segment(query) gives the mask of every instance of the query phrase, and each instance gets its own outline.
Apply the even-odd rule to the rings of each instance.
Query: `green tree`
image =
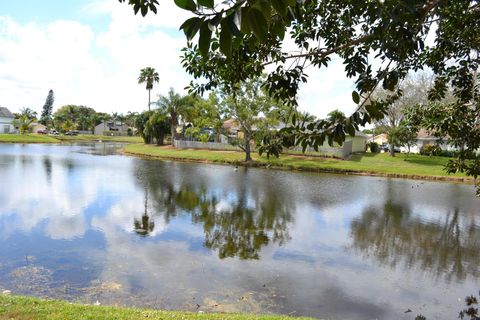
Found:
[[[193,103],[192,97],[188,96],[183,96],[179,94],[174,92],[173,88],[171,88],[166,96],[160,95],[158,100],[155,104],[159,107],[160,110],[168,115],[170,120],[171,140],[171,144],[174,145],[174,140],[177,127],[178,126],[180,117],[186,114],[188,109],[192,107]]]
[[[436,0],[361,1],[315,0],[296,1],[292,0],[233,0],[221,5],[211,0],[175,0],[176,5],[190,12],[192,16],[180,26],[189,42],[184,51],[183,64],[186,70],[201,83],[191,83],[191,91],[201,92],[228,83],[231,89],[236,84],[259,75],[272,65],[266,84],[270,94],[292,104],[296,104],[299,84],[308,80],[306,65],[324,69],[328,67],[335,55],[339,57],[343,63],[347,77],[355,79],[355,89],[352,93],[352,99],[358,105],[355,111],[343,121],[319,120],[307,128],[293,122],[296,130],[286,129],[284,133],[296,136],[295,142],[302,145],[319,146],[325,141],[343,142],[347,134],[354,134],[359,127],[376,120],[382,119],[389,105],[401,96],[402,92],[394,88],[411,70],[432,69],[435,81],[428,98],[435,100],[443,99],[448,87],[452,86],[458,109],[466,104],[470,105],[468,117],[479,114],[477,71],[480,60],[478,40],[471,31],[480,28],[480,6],[476,0],[460,0],[456,1]],[[158,0],[127,0],[136,13],[140,12],[144,16],[150,11],[157,12]],[[375,100],[371,95],[379,86],[396,92],[385,99]],[[285,52],[285,35],[287,30],[297,47]],[[456,170],[464,170],[465,154],[459,152],[455,166]],[[480,132],[475,128],[465,134],[464,140],[469,136],[480,144]],[[427,36],[434,45],[428,46],[425,40]],[[480,175],[480,165],[474,172]]]
[[[148,120],[145,125],[144,132],[145,136],[152,137],[148,140],[152,141],[154,139],[158,145],[164,145],[164,139],[165,135],[169,133],[170,129],[170,122],[167,114],[162,110],[155,110],[150,116]]]
[[[458,149],[458,155],[455,159],[451,159],[447,162],[446,169],[449,173],[463,172],[477,179],[480,175],[480,158],[477,153],[480,148],[480,132],[479,128],[480,118],[480,104],[478,100],[473,103],[458,104],[458,102],[438,102],[430,103],[422,108],[418,108],[412,109],[408,116],[409,122],[425,128],[434,135],[442,139],[445,139],[447,143]],[[480,195],[480,182],[477,181],[477,195]]]
[[[390,145],[390,155],[394,157],[394,146],[404,145],[397,140],[398,133],[403,137],[408,137],[403,134],[417,128],[414,126],[410,126],[408,131],[406,127],[397,130],[402,124],[408,109],[421,106],[427,103],[428,99],[428,91],[433,87],[433,80],[431,76],[425,73],[420,73],[413,76],[409,76],[400,83],[396,89],[403,93],[396,100],[389,104],[385,111],[385,115],[382,119],[374,121],[376,130],[391,135],[396,135],[388,139],[396,143]],[[393,92],[382,88],[378,88],[372,93],[373,99],[380,100],[387,99]]]
[[[240,126],[243,138],[236,141],[238,145],[245,153],[245,161],[251,161],[251,141],[254,137],[254,133],[257,128],[263,126],[268,130],[271,125],[278,121],[275,115],[282,104],[275,101],[266,94],[261,88],[261,78],[251,81],[246,81],[236,88],[232,94],[228,94],[228,91],[222,93],[225,97],[222,102],[226,117],[235,120]]]
[[[141,113],[136,116],[135,121],[136,134],[138,134],[143,138],[144,142],[144,143],[148,144],[153,142],[153,136],[151,135],[151,131],[145,130],[148,121],[153,113],[153,111],[146,111]]]
[[[211,92],[206,100],[198,96],[194,101],[193,106],[194,107],[187,109],[185,120],[192,122],[195,128],[212,128],[214,131],[214,139],[217,143],[220,139],[220,134],[224,133],[223,125],[225,118],[224,111],[222,107],[220,99],[216,93],[217,92]]]
[[[20,109],[20,116],[25,116],[29,119],[32,120],[36,120],[37,118],[37,112],[27,107],[22,107],[24,108]]]
[[[390,145],[390,155],[395,157],[394,148],[396,147],[400,147],[402,146],[407,147],[408,153],[410,153],[410,149],[416,142],[418,129],[415,127],[409,127],[402,123],[398,126],[393,128],[388,131],[388,141]]]
[[[19,128],[20,134],[25,134],[29,131],[29,127],[30,125],[33,121],[33,119],[29,118],[28,115],[24,114],[21,114],[19,118],[15,119],[14,120],[13,122],[14,126]]]
[[[48,127],[46,128],[49,128],[52,123],[52,115],[54,100],[54,94],[53,90],[50,90],[48,94],[44,105],[42,111],[40,119],[40,123]]]
[[[153,88],[154,83],[158,83],[159,81],[159,76],[158,72],[156,72],[154,68],[150,67],[146,67],[146,68],[141,69],[139,78],[138,79],[138,84],[142,84],[144,83],[146,84],[146,88],[148,91],[148,110],[150,111],[151,100],[150,97],[151,91]]]
[[[55,127],[59,130],[63,132],[76,129],[81,130],[92,130],[97,123],[95,123],[99,120],[94,109],[84,106],[70,105],[66,105],[59,108],[53,115]]]

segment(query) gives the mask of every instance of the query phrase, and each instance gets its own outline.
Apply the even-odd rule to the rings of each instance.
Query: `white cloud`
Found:
[[[153,88],[152,98],[161,93],[166,93],[171,86],[178,92],[184,92],[183,88],[189,83],[190,78],[181,66],[180,51],[185,44],[183,33],[177,30],[179,26],[188,16],[188,12],[177,8],[172,2],[163,2],[157,15],[149,14],[145,17],[134,15],[132,7],[109,0],[95,0],[85,6],[80,14],[92,20],[105,19],[108,23],[106,28],[98,30],[98,25],[90,25],[76,21],[57,20],[47,24],[35,22],[23,24],[16,22],[12,17],[0,17],[0,79],[1,105],[16,111],[23,107],[29,107],[40,113],[49,89],[53,89],[55,93],[55,108],[68,104],[86,105],[99,111],[112,112],[143,111],[147,106],[147,92],[144,86],[137,83],[139,70],[147,66],[153,66],[160,74],[160,83]],[[333,109],[337,108],[349,114],[354,107],[350,97],[352,82],[345,78],[343,68],[340,62],[334,61],[329,68],[318,70],[313,67],[308,70],[310,76],[307,84],[302,85],[299,100],[301,109],[320,116],[324,116]]]

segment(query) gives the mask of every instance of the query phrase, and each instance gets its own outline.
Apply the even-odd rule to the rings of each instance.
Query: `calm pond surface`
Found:
[[[235,170],[228,166],[145,160],[116,154],[119,144],[35,145],[2,144],[0,150],[0,289],[15,293],[59,298],[90,303],[112,304],[195,311],[278,313],[338,319],[414,319],[419,312],[431,319],[455,319],[464,305],[464,297],[478,292],[480,269],[480,200],[474,197],[474,186],[409,180],[303,173],[246,168]]]

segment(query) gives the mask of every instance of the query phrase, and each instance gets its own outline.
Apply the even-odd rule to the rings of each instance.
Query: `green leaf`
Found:
[[[223,20],[221,24],[220,39],[220,50],[226,57],[230,57],[231,55],[232,43],[232,34],[229,29],[227,20]]]
[[[199,49],[203,57],[207,57],[210,48],[210,44],[212,32],[208,26],[208,22],[205,22],[201,25],[200,30],[199,45]]]
[[[268,24],[266,19],[261,11],[253,7],[248,11],[247,16],[248,26],[249,26],[251,30],[260,41],[264,41],[267,39],[268,31]]]
[[[352,98],[355,104],[359,104],[360,100],[360,97],[357,91],[353,91],[352,94]]]
[[[198,0],[198,4],[205,7],[210,8],[214,8],[214,0]]]
[[[271,0],[271,4],[275,10],[280,16],[285,17],[287,13],[287,8],[283,0]]]
[[[179,7],[183,9],[191,11],[194,11],[198,8],[193,0],[174,0],[175,4]]]
[[[250,10],[250,8],[248,7],[242,7],[240,11],[240,14],[237,13],[237,17],[241,18],[240,19],[240,31],[245,34],[251,33],[250,32],[251,30],[248,21],[248,14]]]
[[[228,26],[230,32],[234,35],[238,37],[241,36],[241,33],[236,23],[235,22],[235,18],[238,13],[236,12],[233,13],[226,17],[226,19]]]
[[[180,26],[180,30],[182,30],[189,41],[192,40],[198,31],[203,20],[197,17],[194,17],[187,20]]]
[[[270,1],[266,0],[257,0],[252,7],[253,7],[259,10],[263,14],[264,18],[268,21],[270,21],[272,13],[271,4],[270,6]]]

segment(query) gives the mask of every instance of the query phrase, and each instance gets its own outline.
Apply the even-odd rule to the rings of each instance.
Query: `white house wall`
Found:
[[[16,130],[15,129],[12,123],[13,122],[13,118],[0,117],[0,134],[8,133],[12,133]]]

